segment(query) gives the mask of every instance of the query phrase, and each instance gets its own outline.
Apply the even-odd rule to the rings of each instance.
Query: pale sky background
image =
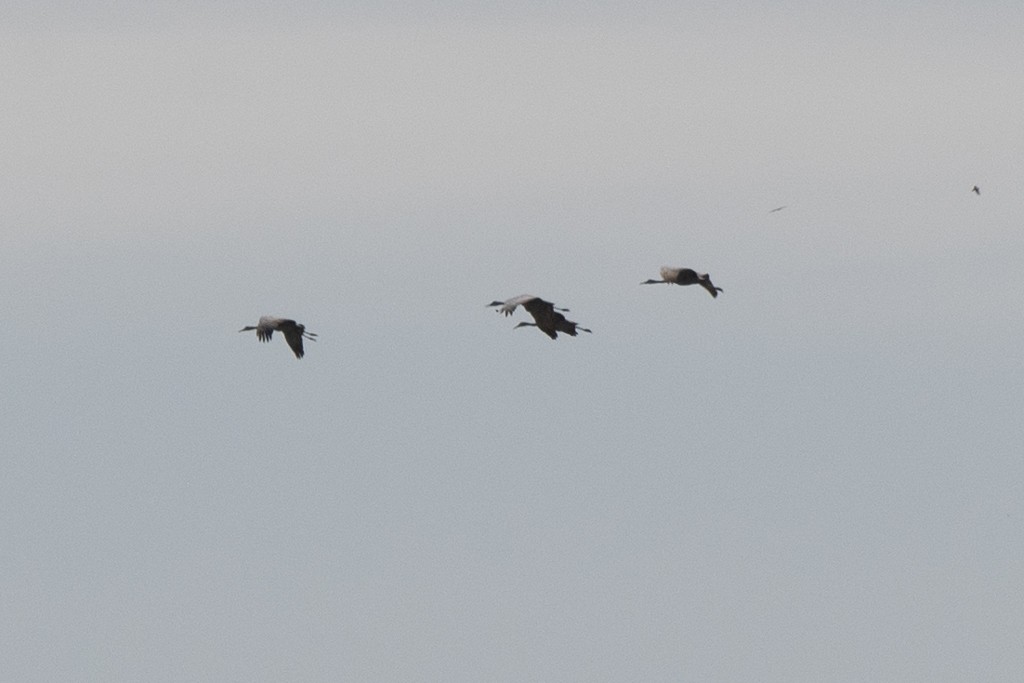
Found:
[[[476,3],[304,3],[17,3],[1,19],[0,288],[5,326],[0,421],[0,673],[13,681],[1021,681],[1024,650],[1024,7],[1018,2],[687,3]],[[594,334],[554,341],[483,306],[527,291],[561,304]],[[268,346],[236,331],[266,313],[296,318],[321,336],[300,363],[278,337]],[[664,264],[707,270],[724,293],[716,300],[697,287],[638,287]]]

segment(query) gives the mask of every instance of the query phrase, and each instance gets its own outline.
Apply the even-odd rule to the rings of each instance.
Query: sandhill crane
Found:
[[[498,312],[510,315],[514,312],[515,308],[521,305],[534,317],[535,323],[521,322],[514,329],[527,326],[535,326],[553,339],[557,339],[557,333],[561,332],[573,336],[577,336],[577,330],[593,333],[590,329],[584,328],[577,323],[566,319],[562,312],[568,312],[568,309],[555,307],[553,303],[544,300],[532,295],[520,295],[504,302],[498,301],[491,302],[488,306],[499,306]]]
[[[263,342],[269,342],[275,330],[281,332],[297,358],[301,359],[304,355],[303,342],[304,338],[312,341],[316,341],[317,334],[305,331],[305,326],[293,320],[270,316],[261,316],[256,326],[247,326],[238,331],[242,332],[256,330],[257,338]]]
[[[979,186],[975,185],[974,184],[971,191],[980,196],[980,190]]]
[[[713,297],[717,297],[718,292],[725,291],[713,285],[708,273],[700,273],[688,268],[674,268],[662,266],[660,270],[662,280],[649,279],[639,284],[658,284],[663,283],[670,284],[687,285],[698,284],[706,289]]]
[[[526,303],[535,300],[545,304],[547,303],[535,296],[527,294],[523,294],[504,301],[493,301],[486,306],[495,307],[499,307],[497,312],[502,313],[506,316],[510,316],[518,306],[522,305],[529,310]],[[554,307],[553,304],[550,304],[555,311],[568,312],[570,309]]]

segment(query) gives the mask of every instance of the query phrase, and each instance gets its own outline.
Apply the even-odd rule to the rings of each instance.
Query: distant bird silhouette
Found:
[[[782,205],[784,206],[780,206],[773,209],[768,212],[769,214],[777,212],[787,208],[787,205]]]
[[[557,339],[558,332],[577,337],[577,330],[592,333],[591,329],[583,328],[577,323],[566,319],[562,312],[568,312],[568,309],[555,307],[554,304],[532,295],[521,295],[505,301],[493,301],[487,306],[497,306],[499,313],[503,313],[507,316],[512,314],[517,306],[522,306],[534,317],[535,323],[522,322],[515,326],[514,330],[526,326],[533,326],[538,328],[552,339]]]
[[[495,307],[499,307],[498,312],[508,316],[512,315],[516,308],[521,305],[525,307],[526,303],[535,300],[548,304],[534,295],[527,294],[523,294],[504,301],[493,301],[486,306]],[[553,310],[565,312],[569,312],[568,308],[559,308],[555,307],[551,304]]]
[[[289,346],[295,354],[296,358],[300,359],[304,356],[303,339],[308,339],[312,341],[316,341],[317,334],[305,331],[305,326],[293,320],[269,316],[261,316],[256,326],[247,326],[238,331],[242,332],[256,330],[257,338],[263,342],[269,342],[272,337],[274,331],[280,331],[284,336]]]
[[[974,185],[971,191],[980,196],[980,188],[976,185]]]
[[[661,267],[660,272],[662,280],[650,279],[639,284],[659,284],[661,283],[683,285],[689,285],[698,284],[707,290],[713,297],[717,297],[719,292],[725,291],[720,288],[714,286],[710,279],[709,274],[705,273],[700,273],[688,268],[681,268]]]

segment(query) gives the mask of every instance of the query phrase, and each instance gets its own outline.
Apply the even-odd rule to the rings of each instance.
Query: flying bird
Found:
[[[242,332],[256,330],[257,338],[263,342],[269,342],[275,330],[283,334],[289,346],[295,354],[296,358],[300,359],[304,356],[303,339],[316,341],[317,334],[305,331],[305,326],[293,320],[270,316],[261,316],[256,326],[247,326],[238,331]]]
[[[787,208],[787,205],[782,205],[784,206],[780,206],[773,209],[768,212],[769,214],[777,212]]]
[[[540,301],[546,304],[549,303],[529,294],[523,294],[504,301],[493,301],[486,306],[493,307],[499,307],[498,312],[508,316],[512,315],[516,308],[521,305],[526,306],[527,302],[535,300]],[[551,305],[554,311],[569,312],[568,308],[558,308]]]
[[[662,266],[660,270],[662,279],[658,280],[654,279],[649,279],[639,284],[657,284],[664,283],[668,284],[687,285],[698,284],[707,290],[713,297],[717,297],[719,292],[725,291],[720,288],[713,285],[711,281],[708,273],[700,273],[688,268],[674,268]]]
[[[974,185],[971,191],[980,196],[980,188],[976,185]]]
[[[555,307],[554,304],[532,295],[521,295],[505,301],[493,301],[487,306],[497,306],[499,313],[503,313],[507,316],[512,314],[517,307],[521,305],[531,314],[535,322],[520,322],[514,329],[527,326],[533,326],[538,328],[552,339],[557,339],[557,332],[561,332],[570,336],[577,336],[578,330],[593,333],[590,329],[584,328],[575,322],[567,320],[563,313],[569,309]]]

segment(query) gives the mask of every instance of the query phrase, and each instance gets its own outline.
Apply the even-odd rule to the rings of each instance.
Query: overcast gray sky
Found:
[[[0,286],[5,326],[0,421],[0,669],[7,680],[298,681],[1012,681],[1024,674],[1024,231],[1024,11],[1016,1],[956,3],[652,3],[629,11],[610,3],[438,3],[417,11],[376,2],[277,8],[240,3],[19,3],[1,23]],[[554,341],[483,306],[527,291],[561,304],[594,334]],[[321,337],[298,362],[279,337],[267,346],[235,331],[266,313],[296,318]],[[707,270],[724,293],[714,300],[698,287],[638,287],[664,264]]]

